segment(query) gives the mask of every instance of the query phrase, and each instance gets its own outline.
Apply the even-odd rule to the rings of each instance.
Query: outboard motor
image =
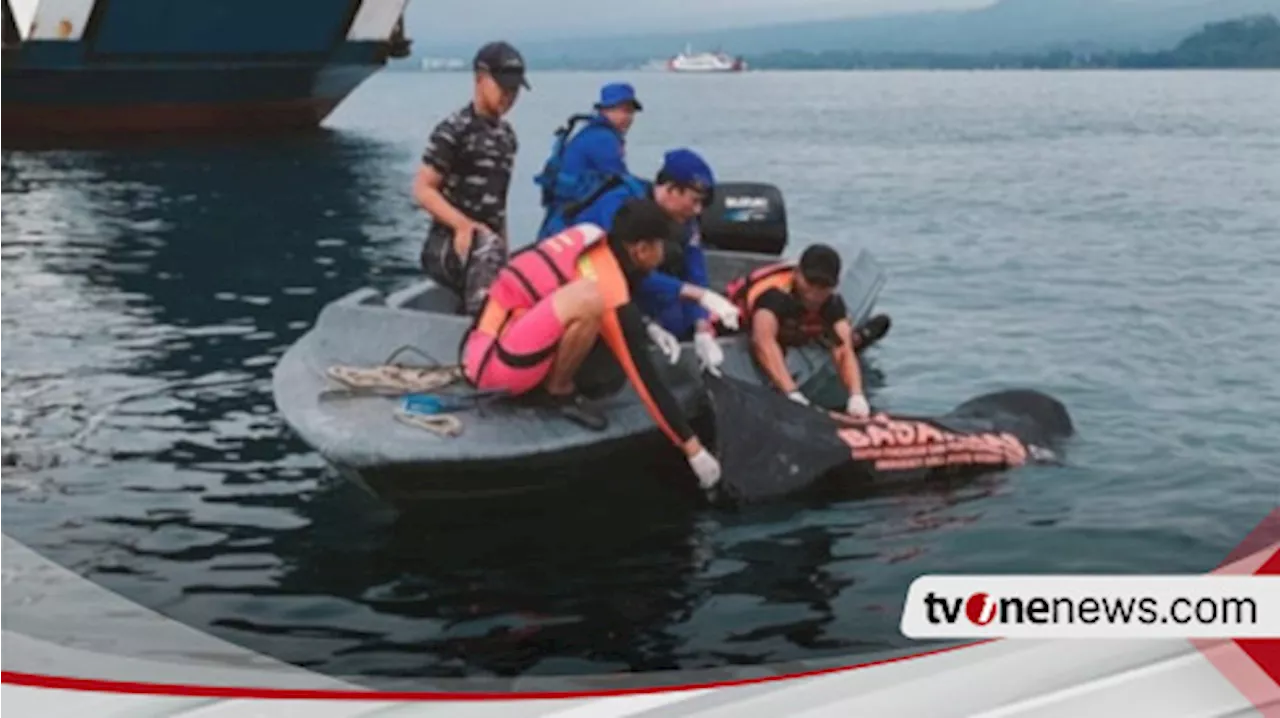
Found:
[[[775,186],[763,183],[723,182],[717,184],[712,201],[703,210],[700,221],[704,246],[715,249],[777,255],[781,255],[788,241],[785,206],[781,191]]]

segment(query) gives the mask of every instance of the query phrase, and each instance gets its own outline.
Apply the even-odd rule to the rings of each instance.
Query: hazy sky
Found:
[[[430,0],[409,0],[406,21],[412,36],[424,45],[472,41],[479,38],[542,39],[586,34],[612,35],[653,32],[679,32],[682,28],[709,29],[789,20],[804,20],[941,9],[962,9],[990,5],[995,0],[631,0],[455,0],[449,3]]]

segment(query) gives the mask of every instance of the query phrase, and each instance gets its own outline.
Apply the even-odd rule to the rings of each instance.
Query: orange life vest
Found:
[[[623,273],[605,240],[604,230],[595,225],[581,223],[515,253],[494,279],[485,305],[471,328],[497,338],[504,326],[562,287],[585,276],[596,278],[610,310],[629,302],[629,293]]]
[[[625,272],[611,249],[603,229],[593,224],[578,224],[514,254],[492,283],[485,305],[462,341],[477,331],[498,339],[506,325],[565,285],[583,278],[594,280],[603,297],[606,310],[602,318],[600,335],[617,359],[638,395],[661,430],[678,446],[684,442],[666,420],[640,375],[629,348],[616,310],[630,303],[631,299]]]
[[[732,280],[726,287],[727,296],[738,307],[744,318],[744,324],[749,324],[760,297],[772,289],[778,289],[788,296],[792,295],[797,266],[796,262],[780,262],[759,267],[742,277]],[[801,310],[797,321],[788,322],[786,317],[779,317],[781,338],[788,344],[798,344],[811,341],[829,341],[828,328],[822,319],[820,310],[810,310],[795,299],[796,304]]]

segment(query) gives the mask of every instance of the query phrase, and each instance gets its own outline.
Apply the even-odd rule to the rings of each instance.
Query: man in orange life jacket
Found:
[[[842,298],[836,290],[841,270],[840,255],[828,245],[816,244],[805,249],[798,263],[781,263],[761,268],[730,284],[729,295],[738,303],[749,328],[753,355],[775,386],[795,402],[807,405],[811,402],[798,388],[786,366],[784,349],[817,342],[829,348],[842,381],[850,393],[845,412],[856,417],[866,417],[871,412],[864,395],[856,351],[883,336],[889,329],[889,317],[882,315],[874,317],[862,331],[854,331]]]
[[[610,234],[594,224],[577,224],[514,254],[494,280],[482,311],[463,340],[460,359],[467,379],[475,388],[523,395],[540,388],[565,417],[597,431],[607,427],[607,419],[590,408],[575,388],[574,376],[597,341],[604,340],[661,431],[682,450],[704,489],[713,486],[720,479],[720,465],[695,435],[677,402],[657,373],[648,353],[645,319],[631,297],[645,276],[663,261],[665,240],[674,231],[670,219],[653,200],[637,199],[623,205],[615,216]]]

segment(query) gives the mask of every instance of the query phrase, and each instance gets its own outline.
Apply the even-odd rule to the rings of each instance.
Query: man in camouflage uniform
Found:
[[[514,130],[503,117],[513,107],[521,87],[528,88],[523,59],[516,49],[503,41],[485,44],[474,57],[475,87],[472,102],[443,119],[431,133],[414,186],[414,195],[433,218],[420,259],[427,276],[461,296],[463,313],[474,315],[482,308],[491,283],[508,258],[507,199],[514,158],[519,145]]]

